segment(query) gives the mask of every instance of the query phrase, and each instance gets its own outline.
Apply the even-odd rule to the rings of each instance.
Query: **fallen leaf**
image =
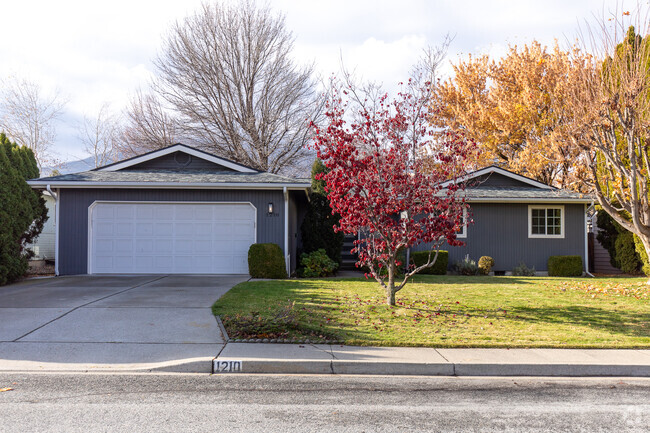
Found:
[[[0,388],[0,392],[5,392],[14,390],[15,389],[8,387],[4,387],[6,388]]]

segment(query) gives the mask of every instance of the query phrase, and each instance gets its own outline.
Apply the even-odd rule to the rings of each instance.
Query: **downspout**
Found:
[[[585,274],[591,277],[595,278],[594,275],[589,272],[589,261],[588,240],[589,235],[588,230],[588,226],[587,221],[589,209],[591,209],[594,205],[593,199],[591,203],[588,207],[586,207],[584,215],[585,238]]]
[[[55,222],[54,220],[55,228],[55,275],[59,277],[59,215],[59,197],[58,193],[54,193],[51,188],[50,184],[47,184],[46,188],[55,201]]]
[[[284,245],[285,261],[287,273],[287,276],[290,276],[290,265],[289,242],[289,208],[288,191],[286,185],[284,188],[283,186],[284,206]]]

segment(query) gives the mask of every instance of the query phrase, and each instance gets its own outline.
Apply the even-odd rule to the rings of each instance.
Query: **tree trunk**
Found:
[[[638,237],[641,241],[645,249],[646,255],[648,259],[650,263],[650,239],[646,236],[638,236]],[[649,278],[647,282],[645,283],[650,286],[650,276],[648,276]],[[645,262],[641,264],[645,265]]]
[[[387,298],[387,304],[391,306],[395,306],[395,266],[394,262],[389,265],[388,272],[388,282],[386,290]]]

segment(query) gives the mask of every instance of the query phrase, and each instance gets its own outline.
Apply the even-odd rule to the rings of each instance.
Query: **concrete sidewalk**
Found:
[[[650,350],[550,349],[443,349],[421,348],[356,347],[339,345],[293,344],[228,343],[214,361],[213,373],[240,372],[245,373],[322,374],[418,375],[465,376],[559,376],[578,377],[585,376],[650,377]]]

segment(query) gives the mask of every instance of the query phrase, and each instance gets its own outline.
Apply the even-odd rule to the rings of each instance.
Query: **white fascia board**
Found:
[[[97,171],[118,171],[128,167],[142,163],[162,156],[179,151],[183,152],[201,159],[209,161],[214,163],[242,173],[257,173],[258,171],[205,153],[181,144],[177,144],[172,146],[121,162],[116,163],[105,167],[98,168]]]
[[[454,180],[442,183],[441,186],[444,187],[453,183],[461,183],[466,181],[486,174],[495,173],[508,177],[513,179],[539,188],[553,190],[556,188],[534,180],[508,171],[497,167],[488,167],[471,173]]]
[[[526,198],[522,199],[518,198],[505,198],[501,199],[487,198],[465,198],[466,202],[473,203],[481,202],[486,203],[591,203],[592,200],[589,198]]]
[[[191,183],[169,182],[104,182],[70,181],[60,181],[58,182],[48,182],[47,184],[60,188],[121,188],[154,189],[281,189],[286,188],[292,190],[302,190],[310,188],[311,184],[299,183]],[[26,181],[31,187],[37,189],[46,188],[46,183],[33,181]]]

